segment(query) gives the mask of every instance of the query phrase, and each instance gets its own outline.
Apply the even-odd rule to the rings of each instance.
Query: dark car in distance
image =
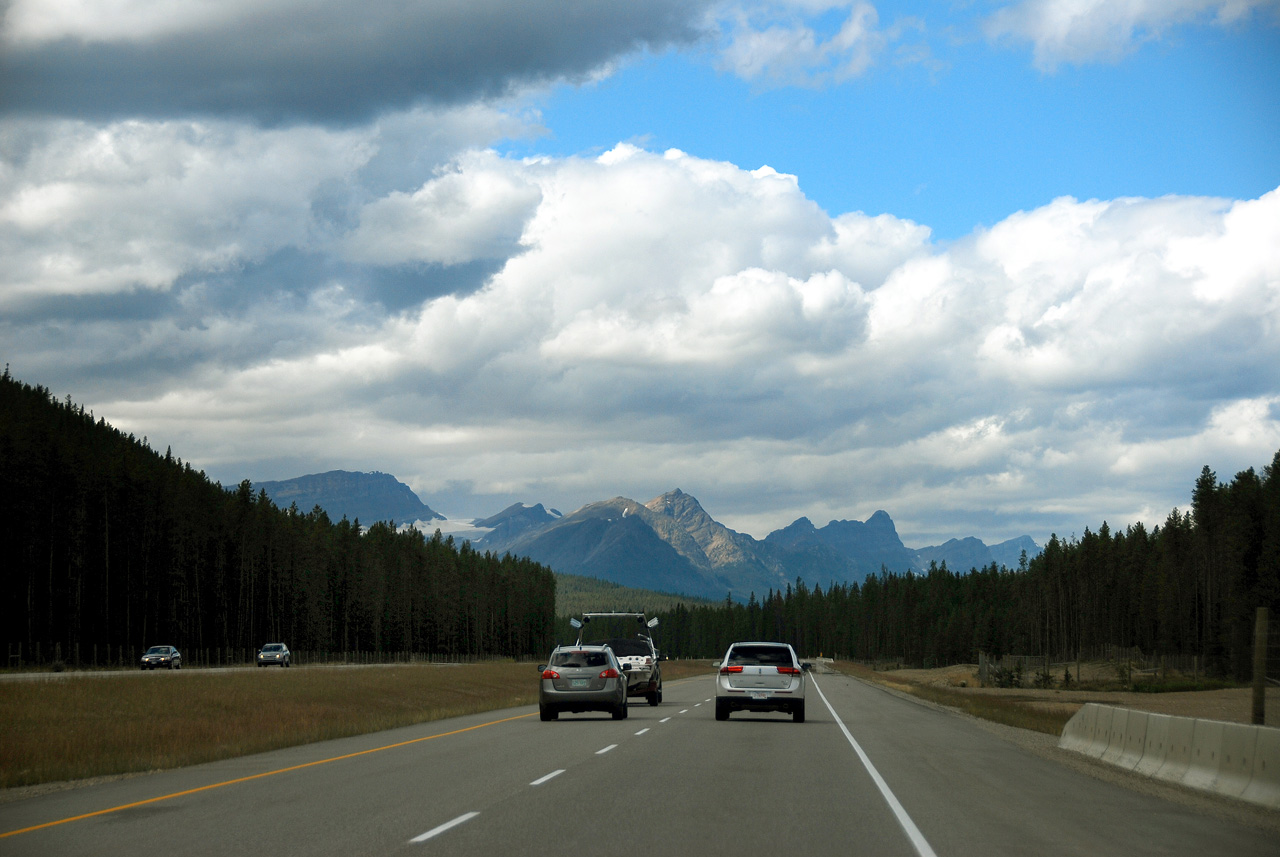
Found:
[[[141,658],[140,665],[141,670],[157,669],[163,667],[170,669],[181,669],[182,657],[179,651],[174,646],[153,646],[148,649]]]

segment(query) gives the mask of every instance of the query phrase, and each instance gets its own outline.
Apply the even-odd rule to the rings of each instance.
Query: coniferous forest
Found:
[[[711,656],[722,652],[733,639],[780,639],[791,643],[806,657],[824,653],[865,661],[893,659],[918,667],[977,662],[978,653],[1032,655],[1066,662],[1110,647],[1142,650],[1146,655],[1194,658],[1206,672],[1245,681],[1251,673],[1256,609],[1268,607],[1274,629],[1280,616],[1280,454],[1258,475],[1251,467],[1223,484],[1206,465],[1193,488],[1189,511],[1172,510],[1163,524],[1149,529],[1138,523],[1116,532],[1105,523],[1067,541],[1053,535],[1042,554],[1015,570],[994,566],[963,572],[933,566],[924,574],[880,573],[861,584],[809,588],[802,582],[748,603],[680,608],[662,615],[660,648],[672,656]]]
[[[555,574],[530,560],[478,553],[468,545],[379,522],[363,530],[357,521],[331,521],[322,510],[279,509],[246,481],[229,491],[168,452],[162,455],[70,402],[10,378],[7,368],[0,382],[0,527],[3,633],[11,655],[20,643],[27,661],[38,647],[87,662],[90,647],[135,658],[144,646],[165,642],[184,650],[251,650],[271,639],[301,651],[543,657],[556,640],[574,639],[565,617],[555,620]],[[1051,537],[1042,554],[1016,569],[993,566],[965,571],[934,566],[922,574],[881,573],[861,583],[808,587],[804,582],[739,603],[683,606],[660,612],[659,648],[671,657],[716,657],[735,639],[776,639],[791,642],[804,657],[823,653],[861,660],[897,659],[919,667],[976,662],[979,653],[1045,656],[1064,661],[1107,646],[1141,649],[1146,654],[1195,658],[1207,671],[1244,680],[1250,672],[1255,608],[1267,607],[1280,618],[1280,457],[1279,451],[1259,475],[1251,468],[1222,483],[1207,465],[1191,489],[1188,511],[1173,510],[1160,526],[1130,525],[1114,532],[1105,522],[1075,538]]]
[[[229,491],[169,452],[161,454],[69,401],[10,378],[7,368],[0,382],[0,605],[3,633],[12,660],[20,644],[24,660],[105,660],[135,664],[145,646],[170,643],[185,653],[251,651],[269,641],[285,641],[296,651],[319,653],[386,652],[476,656],[531,656],[548,650],[554,616],[555,582],[552,571],[528,560],[477,553],[470,546],[377,522],[362,531],[359,521],[331,521],[322,510],[277,509],[264,493],[254,494],[247,480]]]

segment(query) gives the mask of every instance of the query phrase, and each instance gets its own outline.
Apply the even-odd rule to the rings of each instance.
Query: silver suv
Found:
[[[716,678],[716,720],[728,720],[731,712],[739,710],[758,711],[779,711],[791,713],[794,722],[801,723],[805,721],[805,696],[807,663],[802,665],[790,644],[774,642],[736,642],[730,646],[719,666]]]
[[[628,668],[628,696],[645,698],[649,705],[656,706],[662,702],[663,693],[660,657],[652,639],[651,630],[658,625],[658,618],[647,619],[644,613],[595,612],[583,614],[581,622],[575,619],[570,621],[579,631],[578,640],[582,640],[585,625],[594,623],[593,632],[603,624],[608,632],[622,633],[618,636],[594,639],[588,644],[609,646],[622,664]],[[632,636],[626,636],[633,627],[641,629]]]
[[[609,647],[592,645],[558,646],[552,653],[548,663],[539,667],[541,674],[539,697],[540,719],[544,721],[556,720],[560,712],[608,711],[616,721],[628,717],[627,698],[627,667],[622,665]]]

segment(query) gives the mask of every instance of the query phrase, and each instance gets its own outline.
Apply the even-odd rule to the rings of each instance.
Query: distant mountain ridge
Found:
[[[567,515],[541,505],[514,504],[492,516],[471,522],[482,534],[472,541],[477,550],[526,556],[561,573],[596,578],[627,586],[710,599],[764,597],[769,590],[782,591],[800,579],[808,586],[859,583],[885,569],[898,573],[926,571],[932,562],[962,572],[995,564],[1017,569],[1023,550],[1030,560],[1041,550],[1028,535],[990,546],[973,537],[950,540],[941,545],[912,549],[903,544],[888,513],[879,509],[865,521],[834,520],[820,528],[804,517],[760,540],[724,526],[705,511],[697,499],[678,488],[642,504],[625,497],[593,502]],[[344,516],[367,523],[388,519],[403,523],[444,519],[390,474],[332,471],[291,480],[257,483],[279,507],[295,502],[304,512],[319,504],[334,520]]]
[[[810,585],[859,583],[884,569],[900,573],[926,570],[932,561],[959,572],[996,563],[1015,568],[1024,549],[1029,559],[1041,550],[1027,535],[989,548],[977,538],[953,539],[942,545],[913,550],[904,546],[888,513],[880,509],[865,521],[832,521],[820,529],[804,517],[760,540],[733,530],[714,520],[693,497],[677,489],[643,504],[624,497],[592,503],[568,515],[552,516],[541,507],[518,504],[489,519],[475,521],[476,526],[494,528],[475,542],[479,549],[528,557],[564,573],[595,577],[628,585],[709,598],[763,596],[770,590],[781,591],[799,579]]]
[[[254,483],[254,490],[264,490],[277,507],[285,510],[294,504],[305,514],[319,505],[334,522],[345,517],[369,525],[381,521],[394,521],[398,523],[413,523],[417,521],[444,520],[444,516],[437,513],[421,501],[411,489],[392,475],[375,471],[369,473],[335,470],[324,473],[307,475],[287,480]]]

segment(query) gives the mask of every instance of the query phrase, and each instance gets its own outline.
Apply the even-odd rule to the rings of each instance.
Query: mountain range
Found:
[[[884,569],[897,573],[926,571],[932,561],[962,572],[994,563],[1017,569],[1024,550],[1029,560],[1041,551],[1028,535],[990,546],[975,537],[952,539],[941,545],[914,549],[904,546],[888,513],[879,510],[865,521],[835,520],[820,528],[804,517],[760,540],[715,522],[694,497],[677,488],[643,504],[623,496],[591,503],[567,515],[541,505],[515,504],[490,517],[474,520],[471,542],[477,550],[527,556],[559,572],[603,579],[630,586],[708,598],[746,600],[751,593],[762,599],[769,590],[780,591],[800,579],[808,586],[859,583]],[[300,509],[309,509],[298,497],[325,508],[332,517],[359,517],[363,523],[391,519],[404,523],[444,520],[389,474],[333,472],[279,482],[258,484],[278,506],[297,501]]]
[[[409,486],[396,480],[394,476],[380,472],[364,473],[335,470],[324,473],[307,475],[283,481],[268,481],[253,483],[255,490],[263,490],[278,508],[286,509],[295,504],[302,513],[310,513],[315,506],[320,506],[334,522],[346,518],[370,524],[380,521],[406,522],[444,520],[444,517],[422,502]]]

